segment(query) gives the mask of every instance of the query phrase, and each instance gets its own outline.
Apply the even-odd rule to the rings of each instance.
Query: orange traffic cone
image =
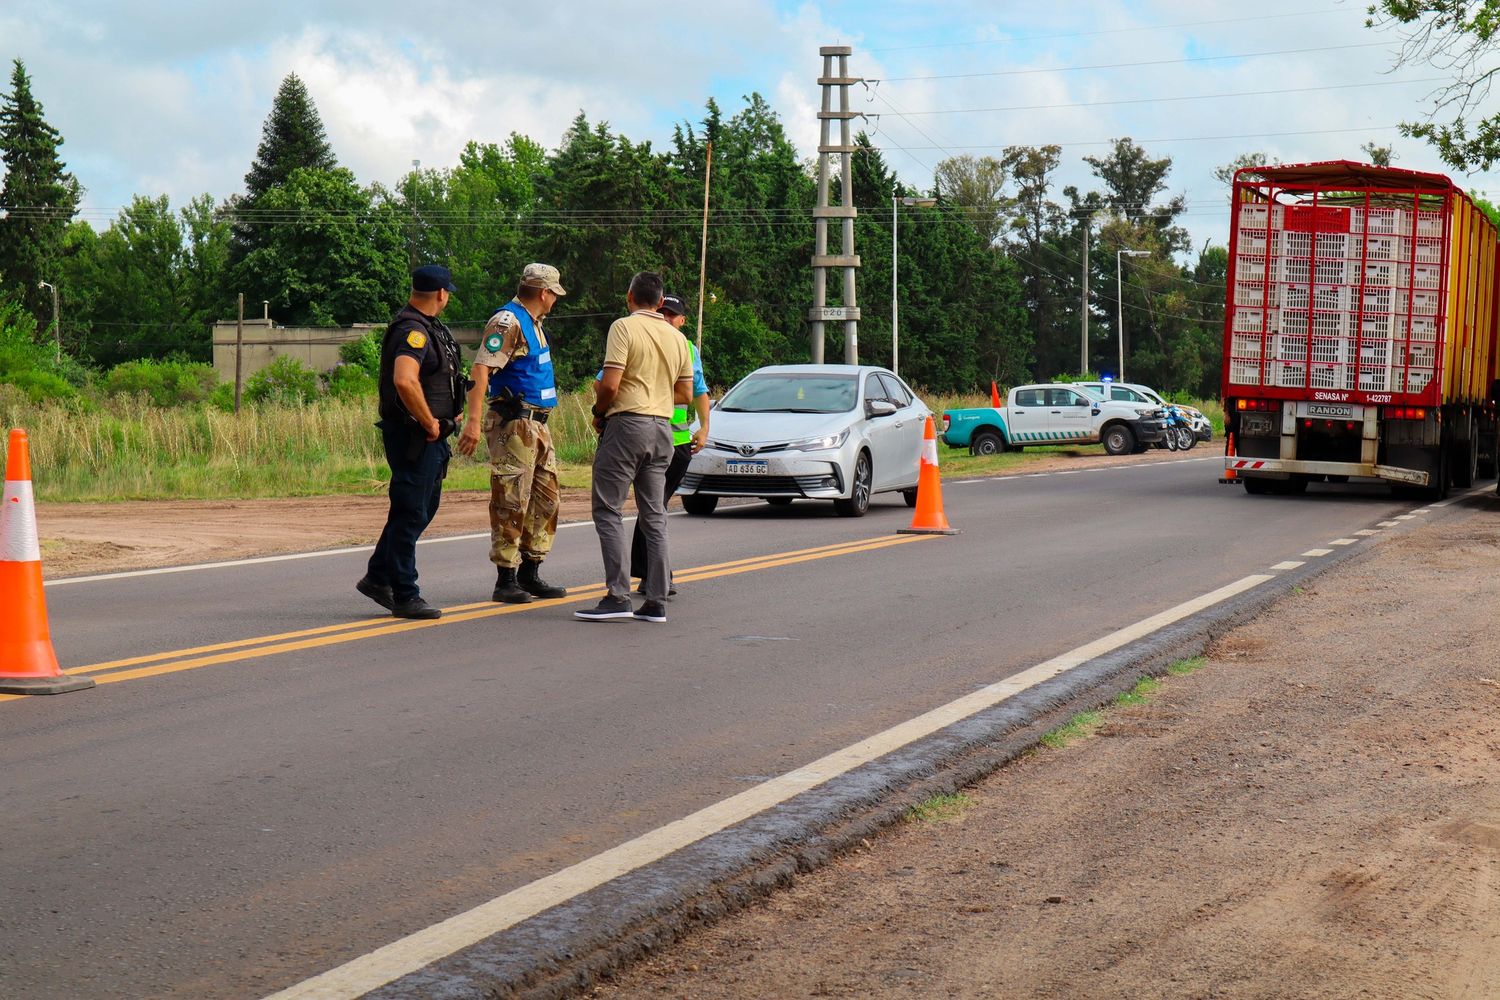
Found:
[[[936,438],[933,418],[929,415],[925,421],[923,447],[919,461],[919,479],[917,489],[917,502],[911,527],[904,529],[899,529],[897,533],[934,534],[953,535],[959,532],[950,527],[943,510]]]
[[[991,401],[992,407],[999,409],[1002,405],[996,382],[992,381]]]
[[[1223,474],[1218,481],[1221,483],[1234,483],[1238,481],[1237,471],[1226,462],[1226,467]],[[1227,435],[1226,444],[1226,459],[1235,457],[1234,436],[1232,432]]]
[[[25,430],[12,429],[9,438],[2,508],[0,512],[0,693],[23,694],[58,694],[95,686],[93,678],[66,676],[61,671],[52,645],[46,611],[29,460],[29,443]]]

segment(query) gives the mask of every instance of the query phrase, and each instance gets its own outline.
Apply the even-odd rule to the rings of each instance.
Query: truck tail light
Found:
[[[1426,407],[1387,407],[1384,412],[1387,419],[1422,421],[1426,419],[1428,411]]]
[[[1280,409],[1277,401],[1266,399],[1242,399],[1235,400],[1237,411],[1248,411],[1271,412]]]
[[[943,431],[946,432],[950,429],[951,423],[951,416],[945,412],[942,415],[941,419]]]

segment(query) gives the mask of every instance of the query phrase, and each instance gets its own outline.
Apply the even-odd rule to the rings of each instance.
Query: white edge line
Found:
[[[1308,557],[1321,557],[1329,554],[1334,550],[1323,548],[1315,548],[1302,553],[1303,556]]]
[[[1275,576],[1259,574],[1248,576],[1079,647],[822,758],[447,919],[272,995],[268,1000],[351,1000],[478,942],[609,881],[644,866],[926,736],[1005,701],[1064,672],[1270,580]]]
[[[1284,561],[1270,567],[1272,570],[1283,571],[1295,569],[1305,565],[1305,561]]]

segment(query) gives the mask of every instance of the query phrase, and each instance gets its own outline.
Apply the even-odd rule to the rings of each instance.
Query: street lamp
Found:
[[[1121,260],[1123,256],[1137,257],[1150,255],[1148,251],[1140,250],[1122,249],[1117,251],[1117,265],[1116,269],[1117,283],[1117,320],[1119,343],[1119,358],[1118,379],[1123,382],[1125,378],[1124,349],[1123,306],[1121,275]]]
[[[897,293],[898,283],[897,279],[898,265],[898,205],[909,207],[934,207],[938,199],[908,196],[899,198],[893,191],[892,199],[893,217],[892,298],[892,371],[899,375],[898,360],[898,312]]]
[[[56,343],[56,360],[60,363],[61,356],[60,337],[60,328],[58,315],[59,309],[58,291],[55,285],[39,280],[37,288],[50,290],[52,303],[52,322]]]

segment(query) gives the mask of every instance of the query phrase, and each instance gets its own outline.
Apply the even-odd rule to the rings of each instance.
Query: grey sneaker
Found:
[[[633,616],[636,620],[657,623],[665,623],[667,619],[664,604],[658,601],[648,600],[641,605],[640,609],[634,612]]]
[[[612,597],[605,595],[593,609],[575,611],[574,616],[578,619],[588,621],[600,621],[633,617],[634,613],[633,607],[629,599]]]

